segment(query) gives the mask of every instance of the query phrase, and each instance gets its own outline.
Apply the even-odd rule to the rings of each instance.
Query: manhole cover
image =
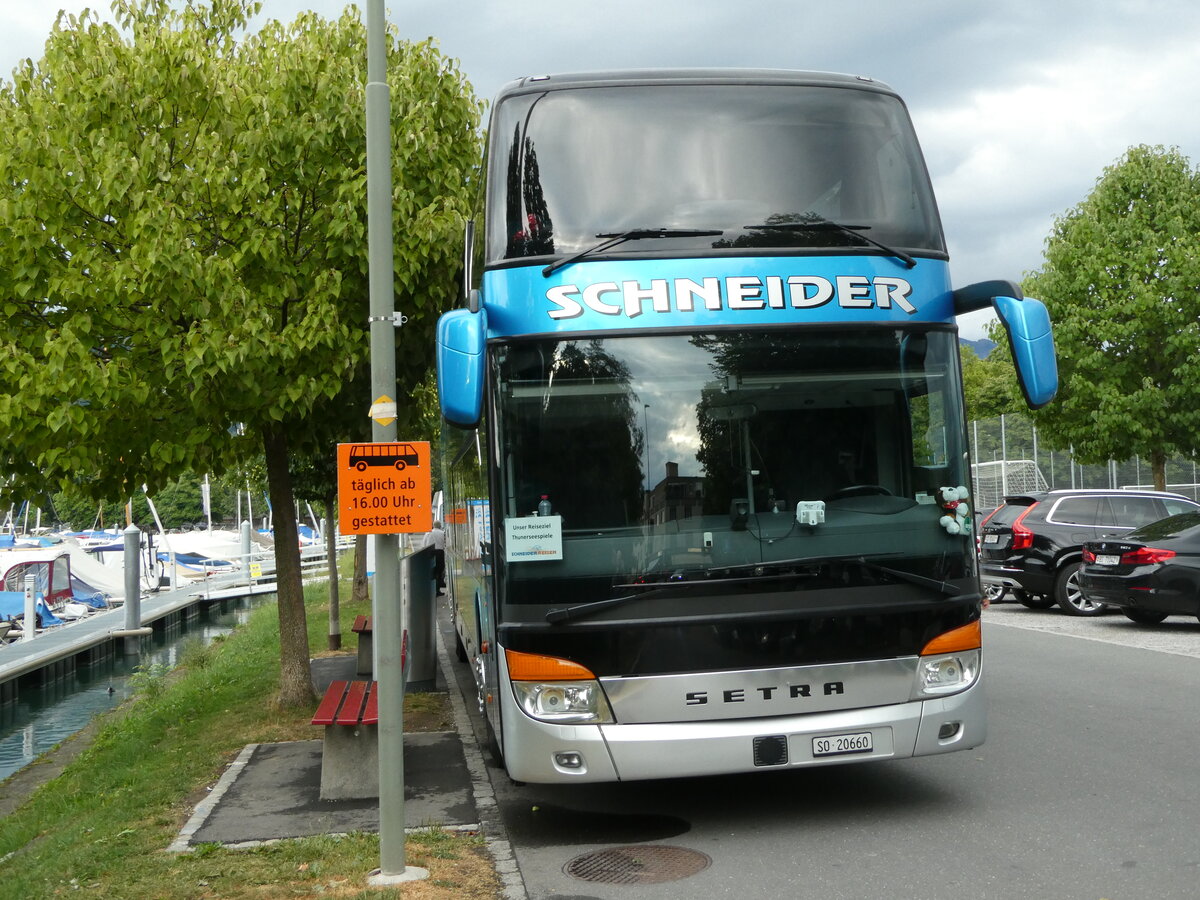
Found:
[[[612,884],[647,884],[667,882],[688,877],[706,869],[711,863],[710,857],[703,853],[683,848],[659,845],[634,845],[601,850],[581,855],[568,862],[564,869],[566,874],[588,882]]]

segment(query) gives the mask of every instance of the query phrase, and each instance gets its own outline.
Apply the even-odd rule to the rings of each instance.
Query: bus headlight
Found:
[[[564,724],[606,724],[615,721],[606,697],[595,674],[586,667],[568,659],[505,649],[505,658],[508,674],[518,704],[527,715],[542,721]]]
[[[918,700],[939,697],[964,691],[975,683],[980,673],[982,637],[981,620],[975,619],[966,624],[952,629],[936,636],[923,647],[920,654],[911,699]]]
[[[919,659],[912,699],[922,699],[947,695],[962,691],[970,687],[977,680],[980,669],[980,649],[974,649],[938,655],[926,656]]]
[[[513,681],[512,686],[518,703],[525,713],[538,720],[563,724],[604,724],[613,722],[611,710],[598,681],[576,681],[533,682]]]

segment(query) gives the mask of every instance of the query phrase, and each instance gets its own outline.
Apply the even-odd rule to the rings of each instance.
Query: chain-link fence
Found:
[[[972,490],[977,510],[986,511],[1000,504],[1004,495],[1023,491],[1070,488],[1153,489],[1152,469],[1149,461],[1138,457],[1099,465],[1084,465],[1076,462],[1070,452],[1053,450],[1040,445],[1036,427],[1027,416],[1008,415],[995,418],[970,421],[968,429],[973,461],[973,481]],[[1169,458],[1166,465],[1167,490],[1200,500],[1200,469],[1194,456]]]

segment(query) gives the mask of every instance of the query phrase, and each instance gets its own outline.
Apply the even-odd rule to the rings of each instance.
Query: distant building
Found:
[[[649,492],[647,500],[647,522],[654,524],[658,524],[701,516],[703,509],[703,476],[680,476],[678,462],[666,462],[666,476]]]

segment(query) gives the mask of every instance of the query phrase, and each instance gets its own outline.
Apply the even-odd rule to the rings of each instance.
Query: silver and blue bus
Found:
[[[1022,389],[1031,407],[1050,401],[1058,383],[1046,308],[1007,280],[952,287],[943,232],[926,168],[904,102],[890,88],[870,78],[788,71],[652,70],[523,78],[500,92],[490,118],[481,247],[469,229],[466,302],[438,322],[438,347],[449,590],[459,658],[471,664],[492,750],[517,782],[555,782],[654,779],[923,756],[976,747],[986,735],[981,614],[956,316],[992,306],[1007,328]]]

